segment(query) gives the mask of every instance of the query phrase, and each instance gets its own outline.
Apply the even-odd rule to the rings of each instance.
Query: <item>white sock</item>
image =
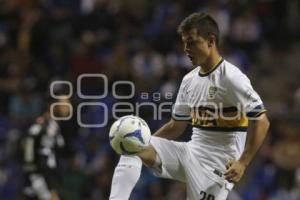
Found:
[[[109,199],[112,200],[128,200],[131,193],[135,185],[139,179],[141,173],[142,163],[141,159],[137,156],[128,156],[122,155],[120,158],[119,162],[115,169],[112,181],[110,197]]]

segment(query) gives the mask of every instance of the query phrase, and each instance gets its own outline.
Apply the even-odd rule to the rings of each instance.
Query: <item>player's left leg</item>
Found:
[[[156,156],[156,152],[153,146],[150,144],[148,148],[137,154],[138,157],[142,160],[143,164],[145,164],[147,166],[153,166],[155,163]]]
[[[128,156],[122,155],[115,169],[113,177],[111,186],[111,190],[109,199],[112,200],[128,200],[131,193],[135,185],[139,179],[141,173],[142,163],[141,159],[137,156]]]
[[[149,147],[141,152],[136,156],[124,155],[121,156],[118,164],[115,169],[112,181],[110,197],[109,199],[112,200],[125,200],[129,199],[129,197],[134,187],[139,179],[141,172],[142,165],[142,161],[148,166],[153,166],[155,162],[156,154],[155,150],[154,150],[153,146],[150,145]]]
[[[148,167],[154,170],[157,175],[162,177],[174,179],[181,181],[184,181],[184,174],[181,167],[181,157],[186,157],[185,155],[180,153],[183,149],[183,143],[176,142],[152,136],[151,140],[151,144],[148,148],[141,152],[136,156],[126,156],[122,155],[114,173],[112,183],[110,196],[109,200],[128,200],[131,192],[132,191],[140,176],[141,172],[142,162]]]

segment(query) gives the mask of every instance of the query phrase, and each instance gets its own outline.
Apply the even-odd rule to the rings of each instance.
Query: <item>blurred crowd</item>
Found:
[[[250,78],[254,86],[265,102],[271,122],[271,129],[265,143],[240,184],[235,189],[236,193],[232,199],[259,200],[273,199],[288,200],[300,199],[300,71],[300,3],[296,0],[255,0],[113,0],[0,0],[0,199],[11,200],[21,199],[23,183],[22,150],[20,150],[20,140],[34,121],[43,111],[45,100],[50,92],[50,85],[53,81],[62,80],[72,83],[74,93],[70,98],[74,113],[70,120],[58,121],[66,144],[64,151],[59,156],[59,192],[63,200],[95,200],[108,199],[113,171],[119,157],[109,147],[108,131],[113,119],[111,112],[114,103],[118,101],[112,91],[113,83],[120,80],[128,80],[134,83],[134,94],[121,102],[136,103],[151,102],[156,105],[165,102],[173,102],[182,77],[192,68],[189,60],[183,53],[180,39],[176,32],[177,26],[184,17],[195,11],[204,11],[210,13],[219,24],[222,36],[221,51],[225,58],[240,67]],[[155,178],[148,169],[143,169],[142,176],[132,195],[132,199],[158,200],[162,199],[177,200],[185,199],[185,186],[179,183]],[[154,119],[153,109],[149,107],[142,107],[138,114],[148,122],[153,132],[170,118],[170,113],[164,113],[159,120]],[[80,89],[77,84],[78,77],[83,74],[101,74],[108,78],[107,88],[103,79],[98,77],[82,79]],[[105,119],[103,106],[87,106],[77,111],[78,105],[85,102],[104,103],[108,108],[108,115]],[[107,119],[107,126],[90,128],[78,126],[78,112],[83,124],[100,123]],[[131,94],[132,88],[123,84],[114,91],[119,95]],[[54,88],[54,92],[65,93],[66,88],[61,85]],[[104,94],[106,90],[108,95],[94,100],[88,96]],[[190,134],[186,134],[181,140],[187,140]],[[77,95],[78,88],[83,95]],[[174,94],[169,97],[164,94]]]

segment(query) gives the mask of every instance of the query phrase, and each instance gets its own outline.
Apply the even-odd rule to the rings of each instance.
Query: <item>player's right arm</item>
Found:
[[[153,134],[155,136],[164,138],[169,139],[174,139],[178,137],[183,134],[183,133],[187,126],[189,122],[187,121],[182,121],[171,119],[170,121],[165,124],[158,130]]]

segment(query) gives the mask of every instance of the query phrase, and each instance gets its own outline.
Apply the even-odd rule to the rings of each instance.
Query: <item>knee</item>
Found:
[[[133,166],[141,168],[142,164],[142,163],[141,159],[137,156],[129,155],[121,155],[117,167],[130,166],[130,167]]]
[[[155,162],[156,156],[156,152],[153,146],[152,145],[148,145],[150,146],[141,152],[136,155],[139,157],[140,157],[144,164],[149,167],[153,166]]]

